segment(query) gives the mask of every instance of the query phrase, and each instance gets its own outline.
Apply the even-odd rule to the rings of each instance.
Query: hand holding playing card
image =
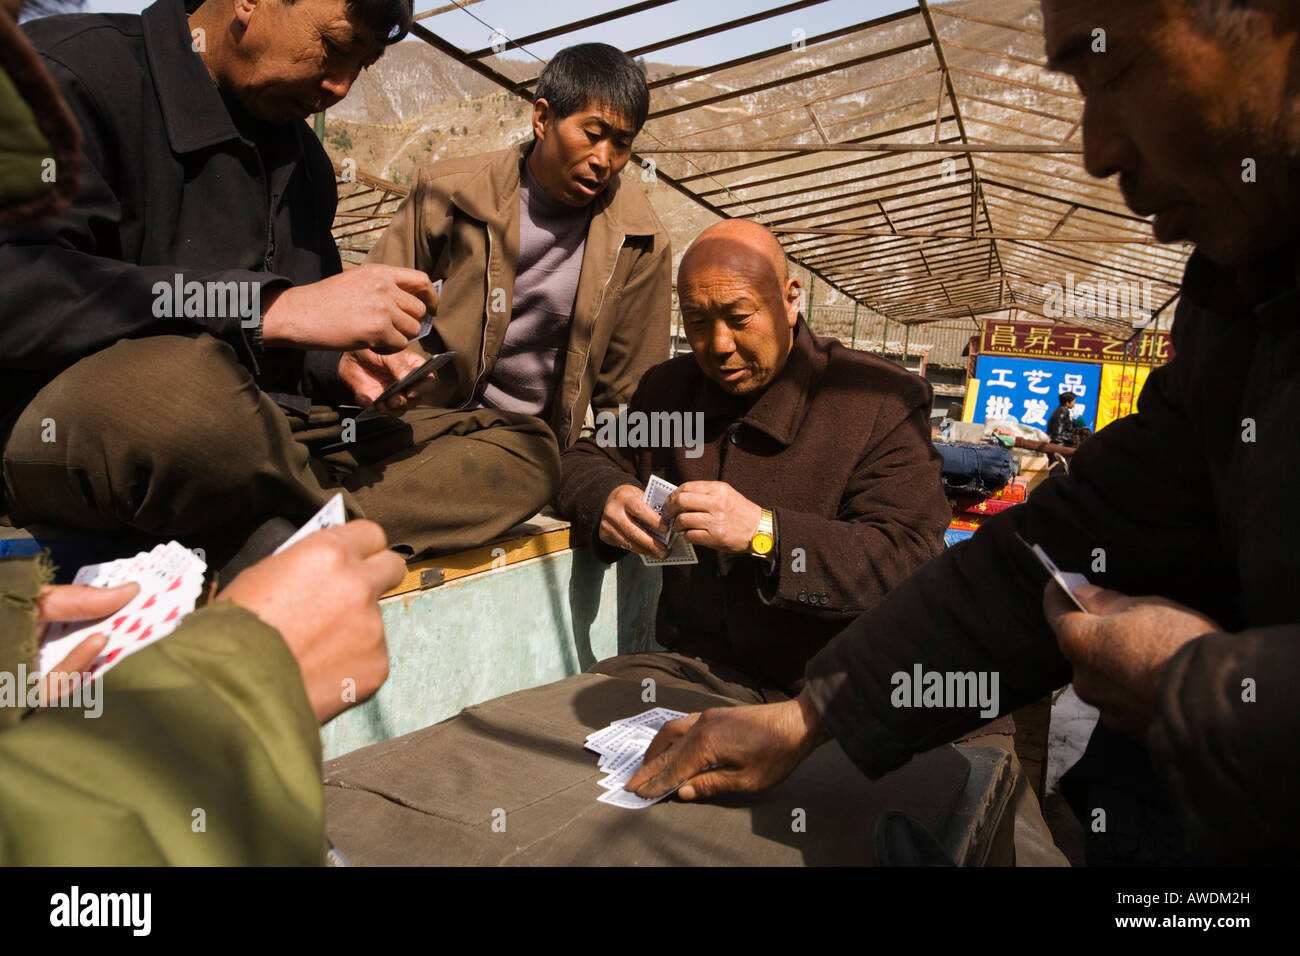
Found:
[[[668,547],[649,532],[648,528],[666,535],[670,525],[645,501],[643,490],[632,484],[625,484],[617,487],[608,496],[603,512],[599,529],[599,539],[610,545],[628,550],[640,555],[664,559],[668,553]]]
[[[408,349],[384,356],[368,349],[342,353],[338,368],[340,376],[352,390],[360,404],[368,405],[388,387],[399,381],[403,376],[417,368],[428,358],[422,353]],[[393,416],[400,416],[410,407],[429,397],[437,379],[430,377],[415,385],[402,394],[393,396],[372,406],[376,411]]]
[[[387,548],[383,530],[374,522],[359,520],[313,533],[290,547],[267,558],[241,573],[215,599],[243,606],[279,632],[298,662],[303,682],[319,723],[323,723],[374,693],[388,676],[388,661],[378,597],[400,582],[405,572],[405,561]]]
[[[1043,607],[1045,616],[1056,635],[1060,651],[1073,667],[1073,686],[1081,699],[1099,709],[1101,723],[1143,742],[1158,708],[1157,685],[1170,658],[1189,641],[1224,629],[1201,612],[1160,596],[1131,596],[1089,584],[1076,587],[1070,598],[1052,581],[1044,588]],[[1075,610],[1076,604],[1085,607],[1085,612]]]
[[[37,597],[38,623],[42,638],[50,623],[95,620],[105,617],[119,610],[139,593],[139,584],[129,582],[112,588],[99,588],[80,585],[55,585],[45,587]],[[87,674],[108,641],[107,635],[97,631],[75,645],[69,653],[44,676],[45,688],[41,698],[43,705],[48,706],[60,685],[59,675]]]
[[[758,529],[762,509],[725,482],[711,481],[689,481],[678,487],[668,499],[664,509],[664,517],[671,521],[688,542],[724,553],[737,554],[748,552],[750,541]]]
[[[688,801],[730,791],[751,792],[766,789],[785,779],[804,758],[829,738],[805,688],[795,699],[769,704],[714,708],[664,724],[644,755],[643,763],[626,783],[626,789],[648,799],[659,798],[677,788],[679,797]]]

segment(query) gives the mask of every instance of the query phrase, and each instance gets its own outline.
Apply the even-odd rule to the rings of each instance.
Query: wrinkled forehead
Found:
[[[781,296],[781,277],[768,252],[753,243],[732,237],[715,236],[698,240],[689,248],[680,265],[678,279],[679,295],[683,301],[702,306],[728,304],[722,299],[746,293],[755,298]]]
[[[299,23],[308,30],[318,32],[336,46],[348,53],[372,53],[383,49],[383,38],[379,37],[374,29],[364,21],[357,11],[349,7],[345,0],[299,0],[288,7],[297,14]]]

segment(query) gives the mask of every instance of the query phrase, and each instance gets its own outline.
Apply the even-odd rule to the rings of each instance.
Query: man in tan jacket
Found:
[[[531,143],[498,152],[437,162],[421,170],[416,185],[370,253],[368,262],[414,268],[444,282],[433,330],[421,343],[430,351],[454,350],[456,358],[440,372],[431,394],[434,404],[471,414],[482,409],[537,416],[548,423],[562,449],[578,439],[589,409],[611,410],[628,401],[644,371],[668,357],[671,268],[670,239],[642,192],[619,178],[648,111],[649,95],[643,73],[627,55],[605,44],[583,44],[560,51],[543,71],[537,86]],[[554,494],[554,485],[538,490],[539,506]]]

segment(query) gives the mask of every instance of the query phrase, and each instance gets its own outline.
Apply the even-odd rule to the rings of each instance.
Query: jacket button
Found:
[[[739,445],[741,441],[741,433],[739,428],[731,432],[729,438],[730,443],[734,445]]]

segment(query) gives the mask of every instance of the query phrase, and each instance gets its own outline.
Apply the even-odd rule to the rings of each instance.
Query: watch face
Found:
[[[764,532],[760,532],[753,537],[750,545],[752,550],[760,555],[766,555],[773,549],[773,541],[772,536]]]

